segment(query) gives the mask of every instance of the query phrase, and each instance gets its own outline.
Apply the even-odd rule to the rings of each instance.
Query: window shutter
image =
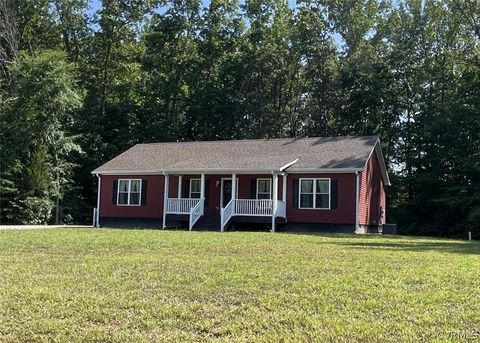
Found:
[[[112,204],[115,205],[117,204],[117,200],[118,184],[118,180],[113,180],[113,185],[112,200]]]
[[[204,205],[207,206],[208,206],[209,200],[209,180],[205,180],[205,200]]]
[[[299,179],[294,179],[292,180],[293,184],[293,198],[292,200],[293,208],[298,208],[299,206],[298,202],[299,198]]]
[[[146,202],[147,186],[147,181],[146,179],[142,179],[141,192],[142,190],[141,199],[141,206],[146,206]]]
[[[256,199],[256,195],[257,189],[256,190],[257,184],[257,179],[255,178],[251,180],[251,199]]]
[[[183,179],[182,192],[182,198],[188,198],[189,196],[189,187],[190,183],[188,179]]]
[[[338,196],[336,195],[338,194],[337,189],[338,180],[331,180],[331,191],[330,189],[331,195],[331,209],[336,209],[337,207],[338,199],[337,201]]]

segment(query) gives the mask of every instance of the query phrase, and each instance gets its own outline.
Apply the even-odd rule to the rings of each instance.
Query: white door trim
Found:
[[[223,178],[222,176],[221,180],[221,184],[220,199],[220,208],[223,208],[223,196],[224,184],[224,180],[230,181],[233,179],[231,178]],[[237,185],[236,190],[236,195],[235,197],[237,200],[238,196],[238,188],[239,180],[240,179],[236,178]]]

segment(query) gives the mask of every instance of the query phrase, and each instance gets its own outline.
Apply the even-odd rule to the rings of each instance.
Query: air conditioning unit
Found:
[[[383,227],[383,234],[389,234],[393,235],[397,234],[397,224],[384,224]]]

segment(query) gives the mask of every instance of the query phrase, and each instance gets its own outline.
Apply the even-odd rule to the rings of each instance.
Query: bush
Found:
[[[32,224],[36,225],[41,224],[47,224],[52,216],[52,211],[54,207],[53,201],[47,198],[31,197],[27,197],[26,199],[19,201],[18,207],[20,211],[19,215],[21,224]]]

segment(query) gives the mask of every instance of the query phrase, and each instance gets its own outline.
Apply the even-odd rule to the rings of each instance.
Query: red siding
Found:
[[[288,222],[319,223],[338,224],[355,224],[355,174],[351,173],[347,174],[336,174],[289,174],[287,186],[287,218]],[[298,180],[300,178],[310,178],[308,177],[319,178],[329,178],[337,180],[337,208],[329,210],[315,209],[303,209],[293,208],[293,180]]]
[[[102,217],[133,218],[162,218],[163,214],[163,200],[164,178],[162,175],[129,175],[121,176],[101,175],[101,192],[100,215]],[[113,203],[113,182],[118,179],[147,179],[146,206],[118,206]]]
[[[287,222],[342,224],[355,224],[355,177],[354,173],[344,174],[333,173],[331,174],[289,174],[287,185]],[[100,217],[135,218],[162,218],[163,210],[164,179],[163,175],[149,175],[111,176],[101,176],[102,181],[100,213]],[[293,208],[293,181],[303,177],[331,178],[337,180],[337,208],[329,210],[309,209],[303,209]],[[113,181],[120,178],[139,178],[147,180],[147,200],[145,206],[118,206],[112,203],[113,187]],[[222,178],[231,178],[231,175],[206,175],[209,184],[208,197],[208,203],[205,209],[205,215],[220,215],[220,195]],[[264,175],[238,175],[239,183],[238,198],[251,199],[251,183],[254,178],[273,178],[269,173]],[[177,197],[178,189],[178,176],[172,174],[169,178],[169,197]],[[278,198],[282,200],[282,193],[283,183],[282,176],[278,176]],[[182,180],[188,180],[192,178],[200,178],[200,175],[184,175]]]
[[[178,197],[178,184],[179,178],[178,176],[170,175],[169,178],[169,191],[168,195],[170,198],[174,198]],[[160,200],[162,201],[164,192],[162,192]]]
[[[380,221],[381,206],[385,211],[386,207],[386,199],[383,180],[378,160],[376,153],[373,153],[371,157],[367,162],[365,170],[361,173],[360,180],[359,209],[359,225],[378,225]],[[385,215],[381,222],[385,223],[386,218]]]

